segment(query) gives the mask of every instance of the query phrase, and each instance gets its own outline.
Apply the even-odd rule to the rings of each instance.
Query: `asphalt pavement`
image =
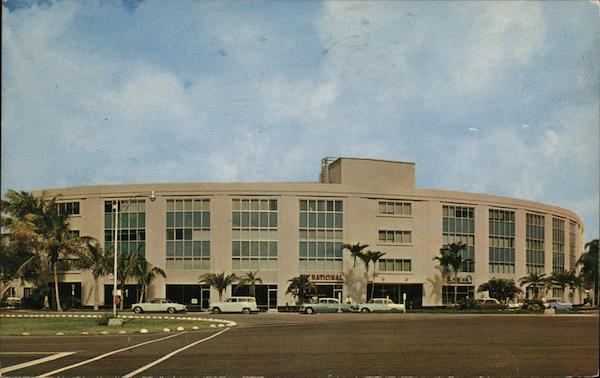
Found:
[[[290,376],[296,377],[329,376],[471,375],[502,376],[590,376],[598,374],[598,315],[480,315],[424,314],[322,314],[310,315],[269,313],[249,315],[221,315],[217,317],[236,321],[238,326],[218,329],[170,334],[38,337],[0,337],[0,362],[2,370],[20,363],[53,356],[57,359],[2,373],[6,376],[37,376],[51,373],[56,376],[96,376],[101,375],[124,376],[134,372],[136,376]],[[206,314],[197,314],[202,317],[214,317]]]

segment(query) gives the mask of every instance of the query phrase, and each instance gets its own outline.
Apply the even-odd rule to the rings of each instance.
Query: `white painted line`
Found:
[[[137,374],[138,374],[166,360],[178,353],[210,339],[215,337],[229,330],[229,327],[223,330],[212,335],[197,341],[186,346],[176,350],[166,355],[161,358],[146,365],[141,367],[138,369],[123,376],[122,378],[130,378]]]
[[[187,333],[185,332],[181,333],[178,333],[161,338],[148,341],[138,344],[105,353],[96,357],[71,365],[37,376],[40,377],[45,377],[52,376],[64,371],[93,362],[118,353],[152,343],[164,340],[173,337],[181,335]]]
[[[22,369],[28,367],[39,364],[54,360],[76,353],[77,352],[63,352],[55,354],[49,356],[22,363],[15,365],[9,366],[5,368],[0,369],[0,374],[2,374],[16,370]]]

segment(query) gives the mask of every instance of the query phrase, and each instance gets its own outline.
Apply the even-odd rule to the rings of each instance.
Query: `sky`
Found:
[[[416,162],[418,187],[496,194],[552,204],[575,211],[585,222],[585,240],[599,237],[600,7],[590,1],[483,2],[333,1],[106,1],[2,0],[2,191],[123,183],[273,181],[317,181],[322,157],[359,157]]]

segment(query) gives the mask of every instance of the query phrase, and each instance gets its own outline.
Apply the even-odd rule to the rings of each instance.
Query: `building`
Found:
[[[270,308],[295,302],[286,292],[289,278],[307,273],[317,285],[319,295],[363,300],[373,292],[375,297],[388,296],[397,302],[406,301],[408,307],[440,305],[454,292],[454,284],[444,280],[433,258],[444,244],[460,241],[468,245],[467,256],[474,261],[465,265],[457,284],[458,296],[476,296],[477,287],[493,277],[518,279],[532,272],[549,274],[553,271],[575,269],[575,262],[583,251],[583,223],[574,212],[559,207],[511,198],[481,194],[415,188],[415,163],[350,158],[322,159],[320,182],[300,183],[201,183],[86,186],[46,190],[51,195],[61,194],[61,209],[71,214],[71,227],[81,235],[97,237],[107,249],[114,247],[115,203],[119,204],[119,254],[138,249],[144,251],[147,261],[166,270],[166,278],[159,277],[153,281],[150,297],[162,297],[206,308],[211,297],[217,298],[214,289],[198,284],[198,276],[207,272],[243,273],[256,270],[263,283],[256,288],[259,305]],[[93,281],[90,272],[72,271],[66,258],[61,265],[61,293],[79,298],[87,306],[93,303]],[[342,250],[342,243],[370,244],[369,249],[386,252],[376,267],[375,288],[365,287],[363,262],[354,263],[350,255]],[[99,296],[107,306],[112,303],[112,277],[103,277]],[[125,295],[126,304],[136,300],[135,285],[128,285]],[[559,288],[547,296],[563,297]],[[229,287],[226,296],[231,295],[233,287]]]

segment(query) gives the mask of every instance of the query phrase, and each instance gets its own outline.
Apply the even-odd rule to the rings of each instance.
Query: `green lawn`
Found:
[[[97,318],[0,318],[0,336],[19,335],[27,331],[31,336],[48,335],[54,335],[58,332],[62,332],[66,335],[79,335],[83,332],[87,332],[91,335],[97,335],[106,330],[110,334],[118,334],[119,331],[124,331],[129,334],[132,333],[139,333],[140,329],[145,328],[149,333],[156,332],[162,332],[163,328],[168,328],[173,332],[180,326],[185,328],[186,331],[191,331],[193,326],[197,326],[201,329],[209,328],[210,322],[175,320],[141,319],[123,319],[123,325],[114,327],[102,326],[96,325]]]

